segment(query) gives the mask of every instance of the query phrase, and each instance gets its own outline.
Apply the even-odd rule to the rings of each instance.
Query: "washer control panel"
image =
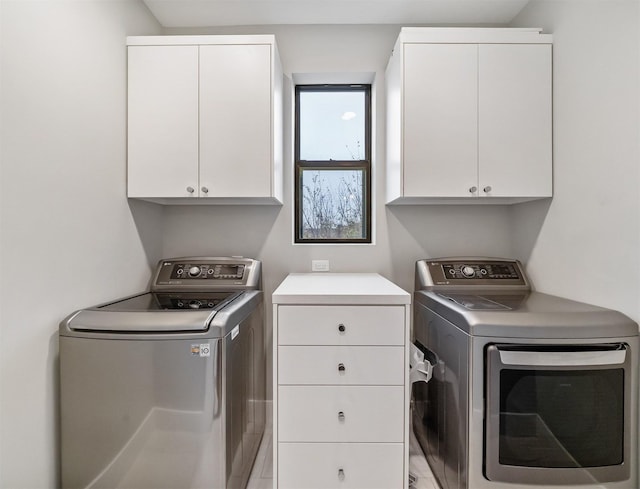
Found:
[[[176,263],[172,268],[170,277],[174,280],[179,279],[183,280],[196,279],[208,279],[210,280],[231,279],[242,280],[245,270],[245,264],[230,264],[190,263]]]
[[[261,263],[254,259],[239,257],[185,257],[181,258],[160,260],[151,288],[152,291],[209,290],[242,290],[259,288],[261,281]]]

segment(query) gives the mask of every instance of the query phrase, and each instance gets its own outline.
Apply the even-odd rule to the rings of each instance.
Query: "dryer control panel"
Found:
[[[465,257],[458,257],[454,258],[443,258],[419,260],[417,264],[417,276],[416,290],[432,289],[445,290],[456,288],[474,289],[499,287],[520,290],[529,290],[529,284],[522,267],[519,261],[502,259]]]
[[[521,278],[514,264],[510,263],[496,263],[492,264],[484,263],[471,263],[464,262],[462,263],[455,263],[435,264],[436,267],[441,266],[443,275],[447,279],[485,279],[490,280],[519,279]]]

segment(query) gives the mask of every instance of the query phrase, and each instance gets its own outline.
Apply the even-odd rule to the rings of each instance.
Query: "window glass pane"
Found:
[[[368,158],[365,154],[365,93],[361,91],[318,91],[302,91],[299,100],[300,122],[300,153],[299,158],[306,161],[351,160],[362,160]]]
[[[300,219],[300,238],[307,239],[365,239],[365,230],[363,229],[364,209],[363,180],[365,172],[361,169],[335,169],[329,170],[307,169],[301,169],[300,182],[302,193]]]

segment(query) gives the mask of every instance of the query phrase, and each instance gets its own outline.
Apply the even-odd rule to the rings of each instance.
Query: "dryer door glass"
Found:
[[[623,369],[560,371],[502,369],[500,376],[500,413],[499,464],[506,465],[532,467],[594,467],[621,464],[623,460],[623,384],[624,374]]]

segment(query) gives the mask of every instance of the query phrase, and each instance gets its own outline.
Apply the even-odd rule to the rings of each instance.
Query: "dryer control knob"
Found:
[[[461,272],[464,277],[471,278],[475,276],[475,271],[473,267],[469,266],[464,266],[461,268]]]
[[[189,268],[189,275],[193,277],[195,277],[199,275],[201,271],[200,267],[196,266],[193,266]]]

